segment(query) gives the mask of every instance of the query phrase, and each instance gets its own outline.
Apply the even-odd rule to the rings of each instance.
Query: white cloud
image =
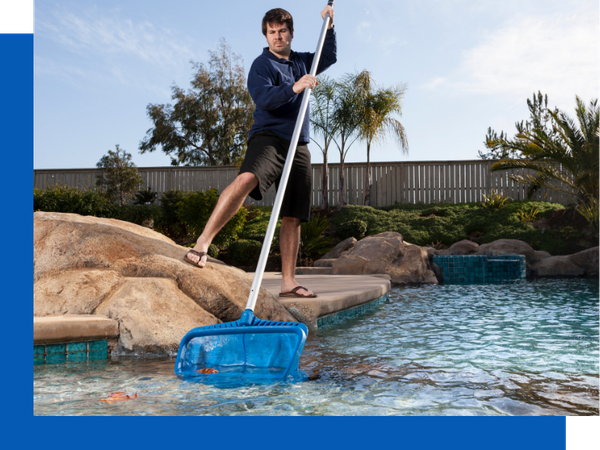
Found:
[[[445,80],[441,77],[437,77],[421,86],[428,89],[453,88],[458,91],[485,94],[507,94],[521,100],[539,90],[549,94],[550,102],[559,105],[574,105],[575,93],[586,101],[598,97],[600,74],[600,44],[598,39],[599,29],[597,12],[580,11],[569,15],[537,16],[522,17],[490,32],[479,45],[463,52],[462,59],[458,69]]]
[[[137,58],[143,61],[162,66],[178,64],[183,58],[186,62],[195,54],[192,50],[192,44],[186,36],[176,36],[174,32],[168,29],[158,28],[148,21],[135,22],[130,19],[99,12],[96,8],[80,13],[69,12],[65,10],[56,10],[49,15],[43,14],[36,16],[36,32],[40,33],[44,38],[53,40],[67,50],[83,55],[108,58],[115,57]]]

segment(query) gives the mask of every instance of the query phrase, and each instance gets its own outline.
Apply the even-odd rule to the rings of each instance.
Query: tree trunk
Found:
[[[325,210],[329,210],[328,195],[328,180],[329,174],[327,154],[327,148],[323,153],[323,162],[322,185],[322,193],[321,208]]]
[[[364,206],[371,206],[371,193],[372,179],[371,175],[370,156],[370,142],[367,142],[367,174],[366,180],[365,191]]]
[[[344,160],[343,155],[341,155],[340,162],[339,185],[339,196],[338,209],[341,209],[346,203],[345,181],[344,172]]]

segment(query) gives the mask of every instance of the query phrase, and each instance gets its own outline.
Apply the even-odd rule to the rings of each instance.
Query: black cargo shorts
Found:
[[[274,182],[278,190],[290,143],[291,142],[270,131],[261,131],[253,134],[249,139],[245,158],[240,168],[239,174],[247,172],[254,174],[258,180],[258,186],[249,194],[254,200],[262,200],[267,191]],[[310,220],[311,197],[312,191],[312,173],[310,152],[306,143],[299,143],[295,155],[281,208],[280,217],[293,217],[305,222]]]

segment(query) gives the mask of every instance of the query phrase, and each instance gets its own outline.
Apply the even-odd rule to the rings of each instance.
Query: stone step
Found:
[[[41,344],[62,343],[108,339],[118,337],[119,333],[118,321],[103,316],[93,315],[84,315],[66,314],[68,315],[41,317],[34,317],[34,344]]]

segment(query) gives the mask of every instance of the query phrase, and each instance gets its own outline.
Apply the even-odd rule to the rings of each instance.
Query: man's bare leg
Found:
[[[207,223],[194,248],[197,252],[207,252],[210,244],[216,235],[221,229],[238,211],[251,191],[258,185],[258,181],[255,175],[249,172],[245,172],[237,176],[234,180],[221,194],[216,206]],[[200,259],[200,266],[204,267],[207,259],[207,255],[200,258],[195,253],[188,253],[187,257],[195,262]]]
[[[294,288],[300,284],[295,281],[295,272],[300,240],[300,219],[289,217],[283,217],[280,232],[280,244],[282,263],[282,282],[281,293],[289,292]],[[302,288],[295,292],[300,295],[308,296],[313,294],[311,291],[307,291]]]

